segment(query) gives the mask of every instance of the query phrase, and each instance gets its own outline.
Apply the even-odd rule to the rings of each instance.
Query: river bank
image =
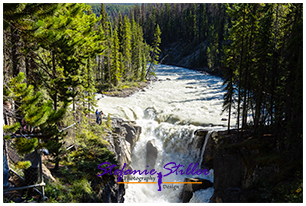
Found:
[[[97,98],[99,99],[104,96],[113,97],[120,97],[125,98],[130,96],[140,91],[145,93],[145,89],[149,87],[148,86],[157,81],[163,81],[157,77],[156,76],[154,80],[148,80],[144,82],[135,82],[135,83],[128,86],[124,86],[120,88],[113,88],[107,91],[102,91],[102,96]],[[177,67],[181,67],[189,70],[196,71],[204,75],[210,75],[224,79],[222,71],[218,69],[213,71],[205,67],[197,68],[199,67],[191,67],[187,65],[183,64],[169,63],[165,63],[164,65],[174,66]],[[167,79],[165,80],[169,80],[171,79]]]
[[[124,97],[122,98],[128,97],[139,91],[145,91],[144,89],[150,85],[152,81],[148,81],[144,82],[136,82],[133,84],[128,86],[124,86],[118,89],[117,88],[102,92],[103,97],[104,95],[110,97]]]

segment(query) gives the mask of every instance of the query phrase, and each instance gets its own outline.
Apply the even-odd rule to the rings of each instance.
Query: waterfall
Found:
[[[136,123],[143,128],[142,133],[132,152],[132,167],[142,170],[146,168],[146,143],[150,140],[154,138],[158,153],[155,169],[157,171],[161,171],[164,175],[168,171],[164,169],[164,165],[170,162],[174,162],[185,166],[185,170],[188,165],[192,163],[198,163],[198,157],[189,156],[190,151],[188,143],[193,136],[194,131],[199,128],[192,125],[175,125],[165,122],[159,123],[151,118],[150,120],[146,119],[136,120]],[[162,189],[162,191],[157,191],[159,186],[155,185],[138,184],[127,185],[126,189],[125,202],[129,203],[146,202],[180,202],[180,194],[183,188],[183,185],[176,185],[177,188],[173,189]],[[212,181],[213,181],[213,170],[211,170],[209,175],[200,174],[202,175],[180,175],[172,174],[166,177],[162,177],[164,182],[183,182],[185,178],[198,177]],[[207,198],[211,197],[213,193],[212,188],[204,192]],[[144,176],[136,175],[139,177],[146,177]],[[154,175],[155,179],[157,181],[156,175]],[[199,165],[196,169],[200,169]]]
[[[202,149],[200,159],[200,164],[199,165],[201,166],[203,161],[204,155],[204,154],[209,137],[210,139],[211,133],[214,131],[210,130],[212,131],[208,131],[206,135],[204,143]]]
[[[102,110],[106,114],[132,121],[136,121],[137,125],[142,126],[142,132],[138,141],[132,151],[132,161],[131,165],[134,169],[143,171],[146,167],[146,145],[148,141],[155,140],[155,145],[158,153],[155,165],[155,170],[167,175],[168,171],[163,167],[170,162],[174,162],[185,166],[185,170],[191,163],[198,164],[198,170],[203,160],[203,155],[212,131],[221,130],[225,130],[226,126],[220,119],[228,117],[225,115],[221,115],[223,100],[223,81],[221,78],[205,74],[179,67],[160,65],[156,70],[156,76],[162,81],[157,81],[153,83],[143,92],[138,92],[126,98],[112,97],[104,97],[99,99],[97,105],[97,109]],[[158,184],[126,184],[125,202],[129,203],[146,202],[156,202],[160,203],[167,202],[181,202],[180,195],[182,191],[183,185],[168,185],[170,188],[162,188],[162,191],[158,191]],[[163,182],[183,182],[185,178],[198,177],[213,181],[213,170],[207,175],[202,174],[200,175],[180,175],[172,174],[163,178]],[[207,202],[213,194],[213,187],[193,194],[192,202]],[[198,129],[207,130],[212,130],[207,133],[202,149],[199,149],[198,142],[200,138],[193,133]],[[157,175],[151,175],[155,182],[157,182]],[[139,174],[134,177],[143,178]]]

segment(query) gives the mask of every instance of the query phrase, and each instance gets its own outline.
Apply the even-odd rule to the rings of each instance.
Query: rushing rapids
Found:
[[[146,167],[146,145],[148,141],[155,140],[155,144],[157,149],[157,157],[155,166],[155,170],[165,174],[168,172],[163,168],[167,163],[172,162],[183,165],[189,165],[193,163],[201,164],[207,141],[211,132],[208,132],[204,144],[201,148],[197,148],[195,143],[197,137],[194,133],[197,129],[216,130],[224,130],[226,122],[221,120],[227,118],[226,114],[220,116],[223,100],[222,79],[211,75],[205,74],[179,67],[161,65],[156,69],[156,74],[159,80],[153,83],[143,91],[138,92],[131,96],[126,98],[112,97],[102,97],[97,95],[98,101],[98,109],[102,109],[104,113],[113,116],[136,121],[138,125],[142,127],[142,133],[132,152],[132,168],[143,171]],[[180,196],[183,186],[182,184],[162,184],[162,191],[158,191],[158,184],[127,184],[126,189],[125,202],[181,202]],[[213,181],[213,170],[210,170],[208,175],[203,174],[197,175],[180,175],[172,174],[163,178],[163,182],[183,182],[186,177],[199,177]],[[190,202],[208,202],[213,193],[213,188],[209,188],[204,190],[200,190],[194,193]],[[157,175],[153,175],[151,179],[157,181]]]

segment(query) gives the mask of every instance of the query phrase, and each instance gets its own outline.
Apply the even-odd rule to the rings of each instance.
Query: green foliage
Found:
[[[256,183],[252,188],[257,189],[256,193],[253,189],[253,194],[249,197],[249,201],[252,202],[265,202],[286,203],[299,203],[303,202],[303,189],[302,178],[299,177],[294,180],[288,181],[279,181],[278,179],[278,182],[274,184],[269,182],[264,181]]]
[[[156,26],[156,27],[154,35],[154,40],[152,49],[150,59],[151,62],[147,72],[146,77],[149,75],[151,75],[155,76],[155,67],[158,63],[159,55],[161,51],[159,47],[161,42],[161,37],[160,39],[161,33],[158,23]]]
[[[113,37],[112,48],[112,58],[113,56],[111,69],[112,77],[112,83],[115,87],[116,86],[119,84],[121,77],[120,65],[119,56],[119,41],[118,37],[117,28],[115,28]]]
[[[79,179],[81,180],[77,180],[73,185],[71,192],[73,195],[80,194],[84,194],[91,195],[93,192],[91,188],[90,183],[89,184],[88,180],[84,179]]]
[[[104,44],[108,47],[105,52],[105,54],[99,57],[96,78],[98,86],[101,90],[114,89],[122,82],[131,82],[140,80],[144,81],[140,73],[143,64],[147,62],[147,59],[143,58],[143,52],[145,52],[144,56],[149,57],[149,50],[144,48],[148,46],[143,39],[142,27],[136,22],[134,17],[118,13],[115,19],[112,16],[109,18],[106,12],[106,4],[101,4],[100,14],[101,18],[100,29],[103,34],[107,37],[107,41]]]
[[[114,154],[108,150],[109,143],[103,137],[107,134],[104,131],[105,128],[95,124],[90,125],[87,121],[83,121],[78,125],[80,133],[77,134],[75,142],[77,149],[68,154],[62,159],[61,164],[66,165],[59,168],[57,175],[59,176],[58,183],[50,182],[46,185],[46,194],[49,198],[48,202],[80,202],[84,203],[93,202],[101,202],[100,193],[104,186],[103,179],[96,176],[101,171],[96,167],[103,162],[109,162],[112,164],[117,164]],[[103,176],[103,178],[107,178],[107,176]]]
[[[18,161],[17,167],[20,169],[26,169],[30,167],[31,166],[31,162],[29,161],[20,161],[19,163]]]
[[[122,50],[123,62],[120,63],[126,68],[122,71],[123,79],[123,80],[127,80],[130,72],[131,56],[131,35],[131,25],[129,20],[127,16],[124,16],[124,23],[123,28],[124,26],[122,33],[123,31],[122,37],[123,35]]]
[[[27,154],[33,152],[37,146],[38,144],[38,139],[36,138],[27,139],[23,137],[18,137],[20,138],[16,138],[14,142],[14,148],[16,148],[17,152],[21,155]]]
[[[108,129],[112,130],[111,124],[112,120],[111,122],[111,118],[110,114],[108,114],[107,121],[106,126],[107,124]]]
[[[8,101],[10,98],[19,104],[18,115],[23,116],[27,125],[31,127],[37,127],[39,130],[33,133],[40,132],[49,139],[58,132],[57,128],[53,126],[55,123],[52,119],[52,115],[53,115],[60,119],[63,114],[61,113],[51,112],[52,106],[52,101],[44,102],[44,101],[40,92],[34,92],[34,87],[23,82],[25,78],[24,73],[19,73],[15,78],[11,78],[7,83],[7,87],[4,88],[4,92],[5,96],[4,100]],[[18,153],[22,155],[28,153],[33,152],[38,145],[38,140],[35,134],[32,138],[28,139],[22,137],[14,139],[15,147]],[[15,124],[9,125],[5,125],[3,128],[5,133],[13,133],[20,129],[20,123],[16,122]],[[5,137],[8,138],[8,136]]]
[[[70,188],[67,186],[61,183],[52,183],[54,182],[46,184],[45,191],[46,195],[49,197],[48,202],[51,203],[55,203],[64,202],[68,203],[69,202],[73,202],[74,199],[73,198],[72,193],[70,193]],[[76,203],[76,200],[75,201]]]
[[[68,158],[70,159],[71,163],[77,171],[77,172],[91,176],[92,178],[96,176],[98,172],[97,165],[103,162],[109,162],[116,164],[115,155],[107,149],[108,142],[104,140],[101,136],[97,136],[91,131],[86,130],[82,130],[82,133],[76,137],[78,149],[70,154]]]
[[[99,202],[99,200],[95,195],[92,190],[90,183],[87,179],[83,178],[80,179],[74,179],[69,182],[66,183],[65,181],[57,183],[55,182],[50,183],[50,181],[47,185],[46,183],[45,192],[49,199],[46,201],[49,203],[82,203],[95,202]]]
[[[20,127],[20,123],[18,121],[17,123],[10,125],[4,125],[3,128],[4,133],[13,133],[17,131]],[[8,137],[6,137],[6,139],[10,138],[10,136]]]

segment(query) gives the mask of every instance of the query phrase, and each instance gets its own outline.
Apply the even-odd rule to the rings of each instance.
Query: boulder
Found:
[[[202,182],[202,184],[184,184],[182,193],[182,197],[183,203],[188,203],[192,197],[194,192],[198,190],[205,189],[210,188],[208,187],[213,187],[213,183],[208,180],[199,178],[185,178],[184,182]]]
[[[150,119],[154,120],[152,119],[156,120],[157,111],[156,110],[154,107],[149,107],[145,109],[144,114],[144,118],[146,119]]]
[[[204,154],[205,162],[205,166],[208,166],[209,158],[213,161],[214,177],[214,193],[209,202],[216,203],[232,203],[257,202],[259,197],[261,197],[266,192],[254,188],[257,182],[266,182],[280,173],[280,167],[277,163],[273,162],[262,163],[256,158],[260,157],[261,147],[265,147],[265,144],[262,145],[254,144],[253,133],[246,130],[238,138],[236,131],[232,130],[229,134],[227,131],[220,131],[209,140]]]
[[[158,151],[155,144],[155,140],[154,139],[149,141],[148,140],[146,147],[147,151],[146,156],[146,165],[148,165],[150,169],[153,169],[155,166],[156,161],[157,157]]]

